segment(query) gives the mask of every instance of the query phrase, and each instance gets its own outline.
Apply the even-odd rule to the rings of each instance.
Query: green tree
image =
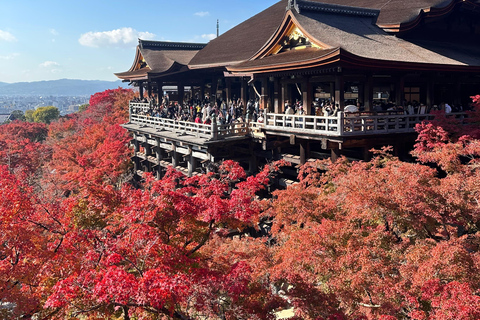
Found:
[[[83,104],[79,106],[78,112],[82,112],[86,110],[89,106],[89,104]]]
[[[34,122],[33,113],[36,111],[34,110],[26,110],[25,113],[25,117],[26,121],[30,122]]]
[[[24,111],[18,110],[14,110],[11,114],[10,118],[12,121],[15,120],[25,121],[26,118],[23,112]]]
[[[48,106],[46,107],[41,107],[37,108],[33,114],[33,118],[34,122],[39,122],[48,124],[54,120],[58,119],[60,115],[59,109],[53,106]]]

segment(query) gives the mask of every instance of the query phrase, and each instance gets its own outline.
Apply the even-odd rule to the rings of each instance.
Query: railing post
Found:
[[[217,124],[216,122],[212,122],[211,125],[211,136],[213,140],[217,140],[218,138],[218,129]]]
[[[344,113],[341,111],[339,111],[337,115],[337,126],[339,131],[339,135],[343,135],[344,131]]]
[[[133,110],[131,102],[129,102],[129,123],[131,123],[132,119],[132,110]]]

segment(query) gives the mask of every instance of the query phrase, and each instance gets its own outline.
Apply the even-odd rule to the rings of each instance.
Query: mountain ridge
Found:
[[[125,88],[129,86],[119,80],[115,81],[91,80],[63,79],[57,80],[50,80],[27,82],[22,82],[10,83],[0,82],[0,95],[49,95],[70,96],[89,95],[109,89],[115,89],[119,87]]]

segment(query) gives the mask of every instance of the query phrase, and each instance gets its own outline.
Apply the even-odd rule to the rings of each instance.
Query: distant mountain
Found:
[[[58,80],[30,82],[4,83],[0,82],[0,95],[41,95],[45,96],[56,95],[72,96],[89,95],[109,89],[115,89],[119,87],[127,88],[127,84],[120,81],[79,80],[65,79],[61,79]]]

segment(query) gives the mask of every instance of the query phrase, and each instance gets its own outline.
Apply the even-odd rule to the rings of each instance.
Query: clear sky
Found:
[[[187,42],[207,42],[215,37],[217,18],[220,22],[220,34],[273,4],[279,0],[151,0],[135,1],[117,0],[113,1],[93,0],[0,0],[0,82],[24,82],[61,79],[107,80],[111,81],[118,80],[112,73],[127,71],[133,62],[138,38],[146,39]]]

